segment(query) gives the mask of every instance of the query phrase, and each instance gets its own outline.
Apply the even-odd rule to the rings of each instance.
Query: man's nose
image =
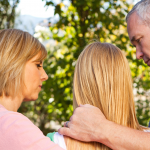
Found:
[[[136,58],[139,59],[143,58],[144,55],[142,51],[138,48],[136,48]]]

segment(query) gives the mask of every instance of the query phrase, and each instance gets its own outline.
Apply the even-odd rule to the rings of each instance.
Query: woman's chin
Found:
[[[34,98],[26,98],[23,100],[24,102],[31,101],[36,101],[38,98],[38,96]]]

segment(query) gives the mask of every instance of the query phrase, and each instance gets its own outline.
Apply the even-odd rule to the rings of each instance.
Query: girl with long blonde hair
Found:
[[[107,119],[121,125],[129,127],[135,129],[139,130],[143,130],[144,128],[140,126],[136,117],[135,110],[133,93],[132,84],[132,80],[129,66],[126,58],[122,51],[117,47],[111,44],[107,43],[94,42],[94,43],[87,45],[80,55],[77,61],[74,74],[73,87],[73,103],[74,109],[78,107],[78,105],[83,104],[89,104],[98,107],[102,112]],[[96,142],[90,142],[88,143],[75,140],[68,137],[65,137],[66,148],[69,150],[106,150],[111,149],[106,146],[100,143]]]

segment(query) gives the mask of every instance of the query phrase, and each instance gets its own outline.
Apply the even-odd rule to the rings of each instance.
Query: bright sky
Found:
[[[46,0],[45,1],[39,0],[20,0],[20,3],[18,5],[17,11],[20,11],[21,15],[30,15],[36,17],[45,18],[52,17],[54,14],[54,8],[49,6],[48,8],[44,7],[45,3]],[[59,3],[61,1],[59,0],[55,0],[55,3]],[[140,1],[138,0],[134,0],[134,2],[134,3]],[[133,0],[129,0],[132,1],[133,1]],[[68,0],[64,0],[66,1]]]
[[[44,8],[45,2],[46,1],[38,0],[20,0],[20,3],[18,4],[17,11],[20,11],[21,15],[30,15],[36,17],[45,18],[52,17],[54,14],[54,8],[52,7],[48,7],[48,10],[45,6]],[[57,1],[59,0],[54,0]]]

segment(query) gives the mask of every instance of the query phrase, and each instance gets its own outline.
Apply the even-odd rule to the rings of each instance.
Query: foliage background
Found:
[[[15,18],[17,14],[16,13],[16,8],[18,4],[20,1],[21,0],[0,0],[0,29],[9,28],[13,28],[14,26]]]
[[[49,31],[47,32],[40,31],[39,39],[46,40],[53,39],[53,44],[49,45],[47,43],[48,56],[44,63],[44,67],[49,77],[49,79],[44,83],[42,92],[39,95],[39,99],[34,102],[25,103],[20,107],[19,112],[23,113],[33,121],[45,134],[55,129],[50,125],[50,120],[53,120],[60,124],[69,119],[73,112],[72,103],[72,86],[73,74],[76,61],[79,55],[83,49],[90,41],[95,40],[103,42],[109,42],[114,44],[124,51],[127,57],[131,69],[131,73],[133,78],[133,83],[136,106],[137,116],[140,124],[147,126],[149,121],[150,116],[149,109],[149,93],[150,85],[149,74],[149,70],[148,66],[143,63],[143,61],[136,60],[135,50],[130,43],[127,32],[126,26],[125,17],[128,11],[132,8],[133,4],[125,0],[67,0],[69,1],[60,0],[60,3],[57,3],[53,0],[44,0],[46,7],[52,6],[55,7],[55,15],[59,16],[59,21],[55,24],[49,23]],[[2,1],[0,1],[0,5],[2,5]]]

